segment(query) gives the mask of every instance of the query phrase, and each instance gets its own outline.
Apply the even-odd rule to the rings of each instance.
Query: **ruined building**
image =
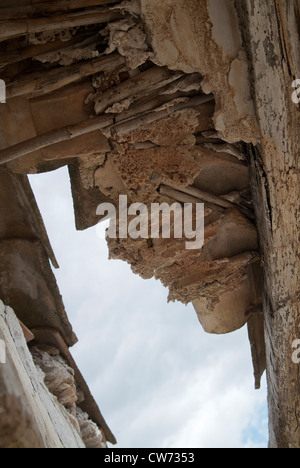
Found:
[[[205,203],[205,242],[202,250],[186,250],[184,239],[109,239],[110,256],[129,262],[134,273],[146,278],[157,277],[169,290],[169,300],[193,304],[202,326],[209,333],[224,334],[248,326],[257,389],[267,368],[270,424],[270,447],[300,447],[300,367],[292,361],[292,343],[300,338],[299,281],[299,225],[300,221],[299,140],[300,109],[294,84],[300,77],[300,0],[159,0],[2,0],[0,8],[0,76],[1,80],[0,133],[0,338],[6,345],[6,364],[0,364],[0,447],[105,447],[107,442],[116,443],[68,349],[76,343],[49,261],[58,266],[26,175],[51,171],[66,165],[69,169],[77,228],[83,230],[98,223],[97,206],[104,201],[118,205],[119,195],[127,195],[129,203]]]

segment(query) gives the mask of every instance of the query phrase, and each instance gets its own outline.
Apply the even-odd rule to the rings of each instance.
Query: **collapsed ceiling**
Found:
[[[94,225],[100,220],[95,211],[100,203],[109,202],[118,205],[119,195],[127,195],[129,203],[205,203],[205,242],[202,250],[186,250],[183,239],[109,239],[110,256],[130,263],[133,271],[145,279],[155,277],[170,289],[170,301],[192,302],[204,329],[210,333],[230,333],[248,324],[257,389],[266,366],[262,298],[262,274],[249,174],[249,147],[261,141],[251,94],[247,59],[233,2],[179,0],[173,3],[154,0],[134,0],[121,2],[94,0],[57,1],[36,3],[3,1],[0,10],[0,76],[5,81],[7,104],[0,107],[0,160],[2,164],[0,176],[1,218],[6,220],[1,229],[1,255],[0,297],[13,307],[27,327],[35,331],[46,326],[59,331],[68,348],[74,341],[63,308],[52,321],[39,317],[37,304],[27,312],[20,304],[28,294],[28,288],[14,270],[16,255],[22,258],[33,277],[41,277],[41,267],[47,283],[51,275],[47,257],[56,262],[27,184],[26,174],[40,173],[68,165],[69,169],[77,229],[82,230]],[[55,286],[42,297],[57,297]],[[26,198],[29,208],[24,218],[24,207],[19,208]],[[39,239],[36,248],[27,238]],[[6,281],[8,271],[13,280]]]

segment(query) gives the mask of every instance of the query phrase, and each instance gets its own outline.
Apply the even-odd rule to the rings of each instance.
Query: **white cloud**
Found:
[[[75,232],[72,201],[66,168],[53,174],[34,176],[30,178],[44,218],[53,247],[61,267],[56,274],[70,320],[80,340],[72,352],[94,395],[108,423],[119,441],[119,447],[135,448],[142,447],[245,447],[258,447],[267,445],[266,414],[266,387],[255,393],[247,331],[243,330],[231,335],[221,336],[206,335],[202,330],[192,306],[186,307],[179,303],[167,305],[167,291],[155,280],[145,281],[132,274],[129,266],[119,261],[108,261],[108,250],[104,239],[98,239],[95,228],[82,232]]]

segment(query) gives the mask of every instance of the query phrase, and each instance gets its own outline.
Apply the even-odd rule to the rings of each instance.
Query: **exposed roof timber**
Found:
[[[60,142],[69,140],[88,133],[104,128],[113,123],[113,118],[110,116],[100,116],[100,117],[85,121],[75,125],[62,128],[33,138],[18,144],[12,146],[4,150],[0,151],[0,165],[14,160],[18,158]]]
[[[116,3],[116,0],[60,0],[56,1],[46,1],[38,3],[28,6],[12,7],[8,7],[0,8],[0,21],[11,20],[13,19],[26,18],[37,15],[45,15],[53,13],[57,13],[58,11],[67,13],[69,11],[84,8],[94,7]]]
[[[64,50],[67,47],[75,47],[80,44],[83,40],[90,37],[90,32],[82,32],[82,34],[73,36],[68,42],[64,42],[60,39],[40,44],[32,44],[25,47],[20,46],[16,49],[12,51],[0,53],[0,68],[3,68],[14,63],[17,63],[34,57],[38,57],[46,53]]]
[[[249,218],[251,219],[255,219],[255,216],[253,212],[242,207],[225,199],[221,197],[218,197],[214,195],[198,189],[194,187],[187,187],[185,188],[181,188],[177,190],[196,198],[203,203],[207,203],[211,204],[227,209],[237,209]],[[163,186],[160,193],[164,193],[163,192],[164,187]]]
[[[0,42],[26,35],[31,34],[41,33],[80,26],[85,26],[89,25],[106,23],[112,21],[122,18],[122,13],[103,8],[98,8],[96,9],[85,10],[82,12],[78,12],[49,17],[31,18],[26,18],[19,20],[6,21],[0,22]]]
[[[19,96],[25,95],[29,98],[35,98],[49,93],[94,74],[102,72],[108,72],[115,68],[122,67],[125,63],[125,58],[118,54],[113,54],[111,55],[102,57],[81,63],[76,64],[65,67],[59,67],[26,75],[8,85],[7,88],[7,99]]]
[[[114,114],[106,114],[77,124],[72,126],[69,126],[43,134],[0,151],[0,165],[14,160],[33,152],[60,142],[69,140],[96,130],[102,130],[109,128],[113,133],[120,134],[125,131],[126,133],[129,128],[132,130],[137,128],[144,123],[150,123],[161,119],[168,116],[173,113],[183,109],[192,107],[195,105],[200,105],[205,102],[209,101],[213,99],[213,95],[201,95],[191,99],[187,102],[159,112],[151,112],[145,115],[141,115],[122,124],[114,125]],[[126,123],[126,129],[124,126]]]

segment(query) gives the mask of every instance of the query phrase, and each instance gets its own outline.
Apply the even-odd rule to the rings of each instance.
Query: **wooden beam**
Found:
[[[85,134],[98,130],[100,130],[112,124],[114,118],[110,116],[102,116],[81,123],[55,130],[20,143],[0,151],[0,165],[14,160],[31,153],[60,142],[70,140]]]
[[[72,37],[69,41],[65,42],[59,40],[48,42],[44,44],[30,45],[26,47],[16,49],[11,51],[5,52],[0,53],[0,69],[8,65],[15,63],[38,56],[46,53],[53,52],[65,49],[67,47],[76,47],[77,44],[80,43],[90,36],[90,33],[86,32],[85,33]]]
[[[77,41],[69,44],[65,43],[61,49],[55,51],[55,60],[51,58],[51,53],[47,52],[39,54],[34,56],[34,60],[38,61],[42,63],[53,63],[57,62],[61,65],[65,66],[69,65],[74,64],[74,59],[73,57],[69,59],[69,63],[61,63],[61,60],[57,59],[58,55],[72,54],[72,52],[78,51],[89,48],[90,50],[95,52],[100,41],[101,44],[101,38],[98,32],[96,34],[90,35],[81,40],[77,40]],[[102,55],[97,50],[96,54],[98,55],[94,55],[94,58],[100,57]],[[78,61],[87,61],[93,58],[85,58],[83,59],[78,59]]]
[[[182,192],[182,191],[169,187],[170,186],[161,185],[158,191],[162,195],[175,200],[181,203],[191,203],[193,204],[203,202],[197,197],[195,197]],[[217,205],[209,203],[205,203],[206,207],[207,208],[214,212],[224,213],[225,209],[220,207]]]
[[[148,102],[135,109],[135,115],[131,115],[132,118],[122,121],[122,114],[120,114],[120,121],[104,131],[105,136],[113,136],[120,137],[137,129],[143,125],[149,124],[164,118],[178,111],[189,108],[194,108],[214,99],[214,95],[205,95],[201,95],[190,98],[188,102],[178,104],[163,110],[158,110],[160,105],[156,111],[154,103],[158,103],[156,98]],[[147,112],[146,104],[149,107]]]
[[[157,112],[162,110],[166,103],[171,110],[176,106],[176,110],[180,110],[182,106],[187,107],[201,106],[206,103],[214,100],[214,96],[212,94],[208,95],[201,94],[194,96],[188,97],[182,93],[177,93],[174,95],[169,95],[162,92],[168,85],[153,92],[149,95],[138,96],[137,101],[131,105],[129,109],[124,111],[116,116],[115,119],[116,123],[127,121],[136,117],[139,115],[153,111]],[[188,100],[182,103],[176,104],[176,98],[185,98]],[[179,105],[180,109],[177,109]]]
[[[66,13],[73,10],[84,8],[94,7],[116,3],[116,0],[60,0],[56,1],[47,1],[34,4],[29,6],[11,7],[0,8],[0,21],[5,21],[14,19],[25,18],[38,15],[40,16],[52,14],[58,12]]]
[[[217,205],[224,208],[236,208],[236,205],[229,201],[222,198],[209,193],[198,189],[193,187],[188,187],[184,188],[179,189],[185,193],[198,198],[205,201],[216,204]]]
[[[236,204],[222,198],[209,193],[198,189],[193,187],[189,187],[183,188],[181,187],[176,190],[188,195],[196,199],[200,202],[204,203],[225,209],[236,209],[238,210],[250,219],[255,219],[254,213]],[[171,189],[168,186],[162,185],[160,189],[160,194],[166,194]]]
[[[25,95],[29,98],[35,98],[47,94],[77,81],[93,74],[101,72],[108,72],[125,64],[125,58],[116,53],[112,55],[102,57],[88,61],[64,67],[59,67],[46,71],[33,73],[23,77],[13,82],[7,86],[7,99]]]
[[[110,134],[121,134],[137,128],[143,124],[159,120],[177,111],[187,108],[191,108],[195,105],[199,105],[204,101],[213,99],[213,95],[202,95],[191,99],[190,101],[159,112],[150,112],[145,115],[141,115],[131,120],[114,125],[115,121],[115,114],[110,114],[104,115],[70,126],[65,127],[36,137],[0,151],[0,164],[3,164],[44,148],[58,143],[72,139],[85,134],[90,133],[96,130],[101,130],[104,135]]]
[[[155,66],[125,81],[119,85],[112,88],[103,93],[99,93],[96,97],[95,102],[95,113],[98,115],[106,111],[112,105],[121,102],[129,97],[136,96],[142,93],[146,94],[150,94],[154,89],[158,89],[178,79],[183,74],[170,71],[168,68]]]
[[[18,20],[6,21],[0,22],[0,42],[10,39],[30,34],[40,33],[81,26],[106,23],[122,18],[124,16],[119,12],[110,10],[106,8],[96,8],[78,12],[77,12],[55,16],[35,18],[26,18]]]

